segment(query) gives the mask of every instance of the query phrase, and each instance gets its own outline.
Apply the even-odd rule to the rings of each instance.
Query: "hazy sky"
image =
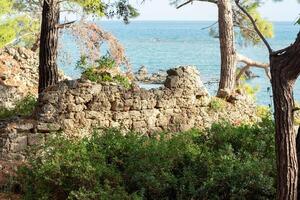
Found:
[[[196,2],[192,5],[188,5],[178,10],[169,4],[169,0],[148,0],[143,4],[137,3],[138,0],[131,0],[131,3],[135,5],[139,10],[141,15],[136,20],[217,20],[217,12],[216,5],[204,2]],[[285,0],[276,3],[271,0],[267,0],[264,4],[260,9],[262,16],[272,21],[294,21],[300,13],[300,4],[295,0]]]

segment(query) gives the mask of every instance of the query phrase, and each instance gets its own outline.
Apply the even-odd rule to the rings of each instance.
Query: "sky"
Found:
[[[193,5],[188,5],[178,10],[173,6],[169,5],[169,0],[146,0],[146,2],[142,4],[137,2],[141,0],[131,0],[130,2],[139,10],[140,16],[135,20],[200,20],[207,20],[211,21],[217,19],[217,10],[216,5],[210,3],[204,2],[194,2]],[[297,3],[297,0],[284,0],[281,2],[275,2],[272,0],[266,0],[260,9],[259,9],[263,17],[271,21],[295,21],[297,17],[300,13],[300,3]]]

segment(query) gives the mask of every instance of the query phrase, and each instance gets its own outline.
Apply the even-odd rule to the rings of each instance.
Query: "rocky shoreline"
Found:
[[[167,72],[165,71],[160,70],[159,72],[151,74],[149,74],[147,68],[144,66],[142,66],[134,75],[134,80],[141,83],[150,84],[164,84],[164,80],[165,81],[167,76]]]

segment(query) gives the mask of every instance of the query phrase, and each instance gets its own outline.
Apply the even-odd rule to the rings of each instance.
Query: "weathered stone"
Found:
[[[39,132],[55,132],[60,130],[61,128],[59,124],[57,123],[45,123],[39,122],[41,123],[38,123],[36,127]]]
[[[10,143],[9,138],[0,138],[0,147],[4,149],[5,148],[9,148]]]
[[[22,122],[22,121],[16,125],[17,132],[18,131],[22,131],[20,132],[25,131],[29,131],[33,129],[34,127],[33,123],[31,122]]]
[[[63,129],[68,130],[74,130],[74,121],[71,119],[64,119],[62,123],[63,127]]]
[[[67,106],[68,111],[71,112],[80,112],[86,109],[86,106],[81,104],[77,105],[74,103],[69,103]]]
[[[46,120],[50,120],[54,118],[55,118],[56,113],[57,111],[55,107],[51,104],[46,104],[42,106],[41,111],[39,114],[41,118],[45,119]]]
[[[179,77],[177,76],[168,76],[164,84],[164,86],[171,89],[176,88],[179,86],[178,81],[179,81]]]
[[[176,105],[176,99],[174,98],[170,99],[166,99],[162,98],[160,99],[158,99],[156,104],[155,108],[163,108],[167,109],[170,108],[174,108]]]
[[[19,152],[25,150],[27,147],[27,136],[21,136],[12,141],[10,148],[11,151],[14,152]]]
[[[95,119],[99,118],[100,114],[101,115],[103,114],[101,112],[93,111],[87,111],[86,114],[86,118],[91,119]]]
[[[135,130],[139,130],[143,128],[147,127],[147,125],[145,121],[135,121],[137,122],[133,122],[133,129]]]
[[[113,121],[110,123],[110,127],[115,128],[119,128],[120,127],[120,123],[118,122]]]
[[[131,110],[141,110],[141,105],[142,107],[141,103],[141,99],[139,98],[135,98],[133,101],[133,106],[132,104]]]
[[[142,116],[140,111],[136,111],[132,110],[133,111],[129,111],[129,115],[130,115],[132,119],[140,119],[141,117]]]
[[[167,70],[167,74],[170,76],[183,76],[184,72],[182,67],[178,67],[180,68],[176,68]]]
[[[121,99],[117,99],[116,101],[112,102],[111,106],[111,110],[114,111],[123,111],[124,109],[124,104]]]
[[[45,140],[45,134],[40,134],[40,133],[38,134],[29,134],[28,137],[28,145],[32,146],[35,145],[39,145],[44,144]]]
[[[130,116],[128,112],[117,112],[113,114],[113,118],[111,119],[116,120],[121,120],[130,118]]]
[[[194,67],[181,67],[170,71],[167,80],[166,87],[162,88],[146,90],[136,86],[129,90],[127,90],[115,84],[106,83],[100,84],[92,83],[85,80],[71,81],[64,81],[54,86],[49,87],[42,96],[39,108],[36,113],[37,118],[30,121],[26,121],[17,119],[3,123],[0,120],[0,159],[13,154],[23,156],[23,151],[27,145],[32,145],[42,143],[49,138],[43,135],[51,135],[60,130],[70,137],[77,137],[81,138],[90,134],[94,128],[102,128],[117,127],[124,131],[134,130],[142,134],[149,134],[158,131],[178,131],[187,130],[191,128],[205,128],[221,119],[225,119],[233,123],[237,124],[245,120],[251,122],[256,121],[255,108],[253,102],[246,98],[237,98],[235,105],[226,103],[226,109],[211,108],[211,99],[199,78],[199,74]],[[230,116],[227,112],[231,112]]]
[[[77,104],[81,104],[85,102],[86,101],[82,98],[78,96],[76,96],[75,99],[75,103]]]
[[[5,106],[3,107],[11,108],[15,107],[16,103],[21,100],[25,97],[29,95],[37,97],[38,91],[38,63],[39,65],[37,53],[25,48],[21,47],[8,47],[0,49],[0,107]],[[59,80],[67,79],[59,70]]]
[[[171,116],[160,114],[159,115],[156,122],[156,126],[159,127],[167,127],[170,121]]]

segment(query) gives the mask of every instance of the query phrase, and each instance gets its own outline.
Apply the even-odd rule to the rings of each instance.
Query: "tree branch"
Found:
[[[218,21],[217,21],[212,24],[206,27],[200,29],[203,30],[204,30],[212,27],[218,23]]]
[[[245,66],[241,68],[241,69],[236,78],[237,83],[238,81],[245,72],[251,67],[255,67],[264,69],[267,77],[270,79],[271,79],[271,76],[269,68],[270,66],[268,63],[264,63],[256,61],[253,60],[247,57],[240,54],[237,54],[236,58],[237,60],[237,62],[241,62],[245,64]]]
[[[249,19],[253,25],[255,30],[259,36],[266,46],[269,52],[270,55],[271,53],[272,55],[273,51],[270,45],[265,38],[258,28],[255,21],[251,15],[239,4],[239,0],[235,0],[235,2],[237,6]]]
[[[195,1],[199,1],[212,3],[216,4],[217,2],[217,0],[189,0],[185,2],[176,7],[178,9],[179,9],[184,6],[188,4],[193,3]]]
[[[193,3],[194,0],[190,0],[188,1],[187,1],[183,3],[178,6],[177,5],[177,9],[179,9],[184,6],[188,4]]]
[[[76,22],[77,21],[70,21],[72,22],[63,23],[65,24],[60,24],[56,25],[56,28],[60,29],[63,28],[67,28],[71,26],[72,24]]]

